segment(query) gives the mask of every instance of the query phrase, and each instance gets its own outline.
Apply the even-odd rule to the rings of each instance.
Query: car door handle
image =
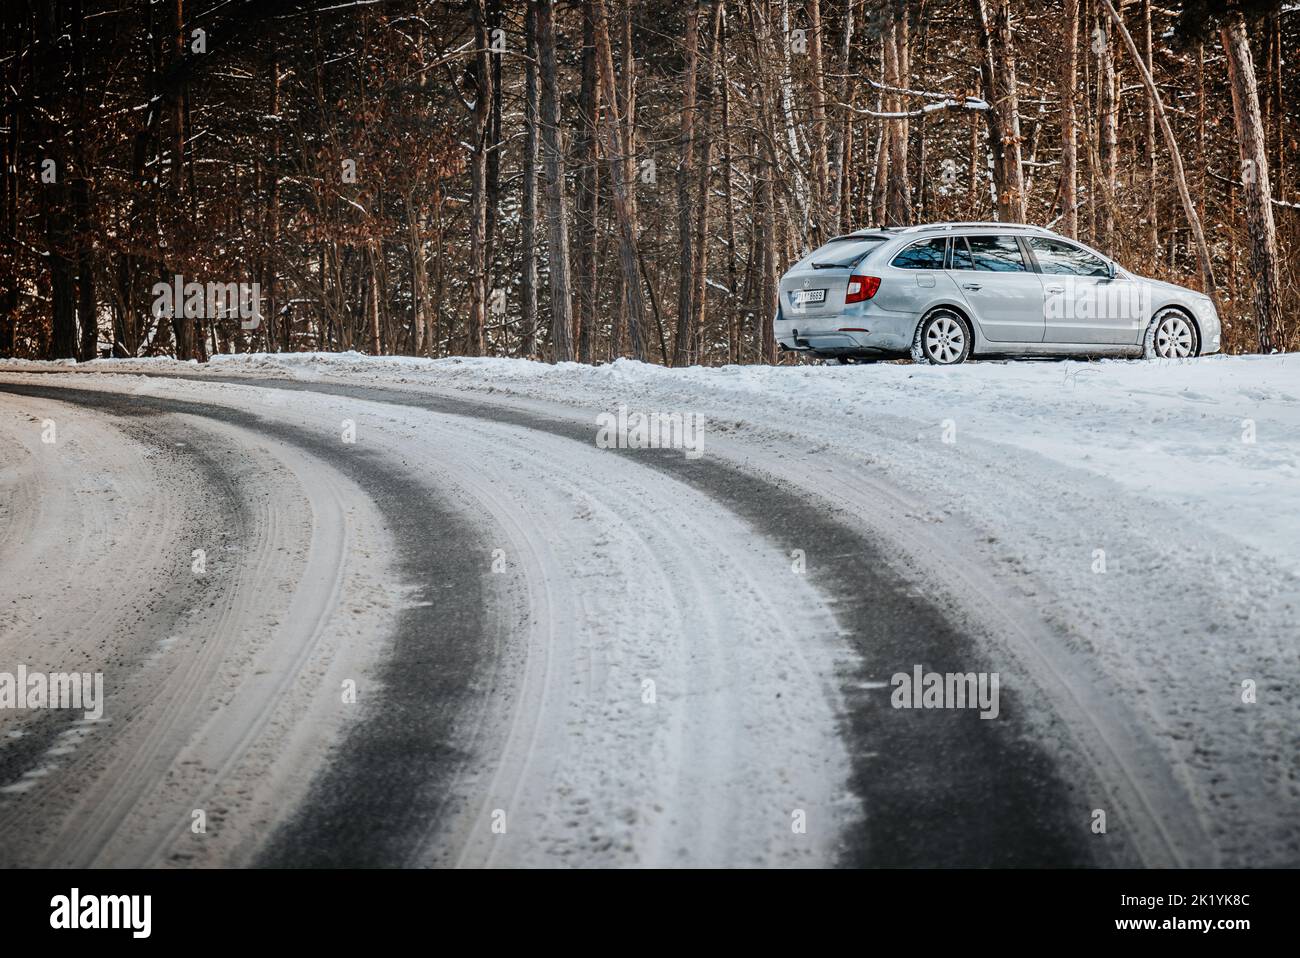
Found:
[[[974,283],[961,284],[963,288],[968,290],[977,291],[982,288],[982,284]]]
[[[1047,287],[1047,291],[1054,293],[1064,293],[1064,287],[1059,285],[1052,285]]]

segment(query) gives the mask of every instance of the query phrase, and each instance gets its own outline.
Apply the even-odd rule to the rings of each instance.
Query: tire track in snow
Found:
[[[179,413],[213,420],[292,445],[351,478],[372,497],[396,537],[398,567],[413,592],[398,614],[396,633],[380,673],[382,705],[365,706],[363,719],[346,735],[329,764],[313,784],[306,802],[269,841],[258,858],[260,864],[285,867],[398,865],[409,863],[430,823],[439,819],[448,791],[447,785],[466,757],[457,745],[457,724],[485,652],[486,622],[492,613],[483,603],[482,569],[469,558],[482,553],[469,526],[424,485],[380,456],[250,412],[219,405],[100,391],[5,382],[0,389],[15,394],[76,403],[126,415]]]
[[[835,732],[838,698],[832,668],[836,628],[820,597],[745,523],[710,498],[661,472],[546,432],[457,416],[375,406],[371,424],[438,451],[431,465],[448,487],[463,488],[510,563],[506,603],[514,609],[510,657],[521,665],[506,671],[497,724],[483,735],[479,773],[466,783],[466,807],[431,852],[433,862],[463,865],[823,865],[833,861],[845,804],[848,757]],[[789,814],[803,807],[812,823],[806,835],[791,833]],[[509,834],[488,833],[494,810],[505,811]],[[771,593],[771,582],[791,580],[784,609]],[[655,682],[656,699],[643,700],[645,679]]]
[[[809,562],[809,576],[827,595],[860,663],[843,684],[849,707],[844,732],[852,753],[854,790],[862,802],[862,816],[843,841],[842,863],[849,866],[1066,867],[1095,864],[1086,823],[1074,818],[1079,802],[1054,759],[1038,743],[1020,717],[1017,693],[1003,685],[1000,720],[982,721],[975,710],[896,710],[889,706],[888,678],[895,672],[910,673],[915,663],[937,672],[999,671],[973,643],[893,569],[878,545],[801,494],[718,461],[684,458],[679,450],[605,450],[609,455],[630,456],[694,487],[749,522],[765,539],[785,551],[818,543],[817,555],[836,557],[835,561]],[[344,396],[517,425],[594,445],[595,425],[589,426],[443,395],[314,381],[208,375],[183,378]]]
[[[152,498],[170,482],[187,481],[202,485],[234,540],[247,525],[245,509],[224,474],[211,458],[182,442],[183,433],[157,425],[68,421],[58,402],[38,405],[59,427],[58,447],[37,447],[38,454],[59,457],[51,463],[22,458],[12,467],[21,477],[7,531],[0,543],[0,563],[17,571],[7,578],[0,596],[8,595],[3,666],[21,661],[36,669],[127,674],[157,652],[153,637],[173,634],[190,609],[209,600],[214,579],[199,580],[189,573],[188,548],[185,563],[165,559],[180,543],[215,540],[219,532],[210,516],[190,514],[168,500],[143,515],[129,511],[132,503]],[[20,728],[0,742],[0,784],[7,795],[22,796],[84,742],[107,728],[80,718],[81,713],[51,710],[26,714]],[[54,598],[40,595],[51,574],[75,568],[81,587]],[[125,447],[131,450],[126,467],[107,474],[103,466]],[[13,808],[0,810],[0,829],[8,830]],[[135,582],[117,582],[121,569],[136,570]],[[129,536],[120,533],[128,517],[135,520]],[[72,637],[87,639],[93,645],[62,642]],[[40,582],[26,578],[33,573],[46,575]],[[85,500],[93,495],[96,508],[87,508]]]

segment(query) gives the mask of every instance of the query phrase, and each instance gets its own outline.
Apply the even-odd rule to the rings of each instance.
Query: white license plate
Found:
[[[827,289],[807,289],[794,291],[792,295],[794,305],[798,305],[817,304],[824,303],[826,296]]]

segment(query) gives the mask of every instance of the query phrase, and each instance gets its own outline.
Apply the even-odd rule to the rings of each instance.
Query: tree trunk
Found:
[[[1145,214],[1147,229],[1148,260],[1154,270],[1159,264],[1161,248],[1158,225],[1158,173],[1156,151],[1156,120],[1154,107],[1148,104],[1145,119],[1145,147],[1148,178]],[[1141,15],[1143,19],[1145,67],[1154,80],[1155,73],[1151,0],[1142,0]]]
[[[551,350],[553,361],[573,361],[573,321],[570,279],[569,247],[563,159],[560,140],[560,111],[553,16],[553,0],[538,0],[535,6],[538,48],[540,61],[543,174],[547,205],[549,278],[551,305]]]
[[[850,179],[853,134],[852,113],[847,109],[842,109],[839,123],[835,127],[831,149],[831,155],[835,166],[829,186],[831,193],[831,215],[828,233],[837,236],[851,219],[847,212],[851,194]],[[839,97],[842,104],[850,104],[853,94],[853,85],[851,69],[852,41],[854,29],[854,0],[844,0],[843,25],[839,64],[842,74]]]
[[[871,200],[871,220],[873,225],[886,226],[886,208],[888,169],[889,158],[888,153],[890,136],[888,122],[882,122],[876,140],[876,150],[873,168],[872,184],[870,192]],[[882,99],[880,105],[882,109],[888,101]]]
[[[722,168],[726,225],[726,235],[728,282],[729,288],[727,302],[729,357],[731,363],[739,363],[741,359],[741,326],[737,303],[738,287],[733,162],[731,140],[729,75],[725,50],[730,31],[724,3],[720,0],[719,6],[724,32],[724,51],[719,57],[719,66],[721,73]]]
[[[4,113],[0,115],[0,232],[0,241],[10,254],[0,256],[0,357],[15,356],[17,343],[19,268],[15,252],[18,248],[18,207],[21,112],[17,96],[3,97]],[[17,5],[9,4],[0,9],[0,58],[5,64],[0,70],[0,81],[13,90],[19,89],[23,58],[18,54],[24,39],[19,30],[20,12]]]
[[[1076,239],[1078,235],[1077,128],[1076,95],[1078,60],[1078,50],[1079,0],[1065,0],[1066,44],[1061,82],[1062,91],[1061,152],[1062,156],[1061,189],[1063,208],[1061,231],[1068,237]]]
[[[576,206],[578,237],[576,253],[576,291],[578,304],[578,360],[586,364],[592,361],[598,298],[597,255],[597,235],[599,174],[596,127],[600,97],[595,38],[595,16],[591,0],[583,0],[583,35],[582,76],[579,100],[578,137],[577,155],[580,168],[578,177]]]
[[[1280,9],[1276,9],[1270,18],[1273,41],[1269,65],[1269,87],[1271,91],[1273,134],[1275,149],[1275,167],[1276,175],[1273,179],[1274,190],[1278,196],[1284,196],[1286,192],[1286,137],[1287,115],[1284,108],[1282,16]]]
[[[707,62],[707,73],[703,91],[700,120],[697,130],[698,158],[698,177],[691,275],[691,314],[687,337],[688,361],[702,362],[699,339],[703,328],[706,298],[707,240],[709,230],[710,192],[714,146],[712,129],[717,63],[721,49],[722,3],[713,10],[713,22]],[[680,357],[674,361],[674,365],[681,365]]]
[[[1098,90],[1097,149],[1099,160],[1098,174],[1101,179],[1104,199],[1101,210],[1097,243],[1109,252],[1114,246],[1115,215],[1114,198],[1117,189],[1118,141],[1118,105],[1115,66],[1112,44],[1111,21],[1106,10],[1099,7],[1096,12],[1092,46],[1096,54],[1096,81]]]
[[[645,267],[639,241],[638,168],[636,161],[636,121],[638,100],[636,85],[636,59],[634,53],[634,0],[628,0],[623,5],[622,71],[621,116],[623,120],[621,134],[622,156],[629,222],[637,224],[634,233],[637,237],[638,272],[645,291],[649,292],[649,304],[662,346],[664,336],[662,315],[658,305],[658,298]],[[623,307],[619,312],[622,326],[619,337],[619,355],[628,350],[631,339],[629,325],[632,306],[626,297],[630,288],[625,282],[620,288],[620,302]],[[648,334],[646,327],[637,334],[642,338],[643,350],[648,349],[645,338]],[[665,354],[663,361],[666,366],[669,361]]]
[[[172,164],[170,172],[172,190],[177,208],[185,208],[185,189],[183,176],[185,143],[184,105],[183,90],[173,89],[168,93],[171,116],[171,141]],[[183,360],[193,359],[195,351],[194,345],[200,325],[200,320],[186,318],[181,304],[177,304],[172,321],[175,343],[176,358]],[[172,71],[180,73],[185,47],[184,18],[184,0],[174,0],[171,6]],[[170,249],[174,256],[179,256],[182,244],[174,233]]]
[[[620,263],[624,279],[629,349],[634,359],[644,361],[645,302],[639,274],[639,257],[636,216],[630,197],[628,178],[628,157],[623,156],[624,147],[620,139],[618,108],[614,98],[610,97],[606,113],[606,130],[608,154],[611,170],[613,204],[620,237]],[[602,79],[605,89],[613,91],[616,87],[609,28],[609,19],[604,0],[594,0],[596,13],[596,39]]]
[[[912,219],[910,182],[908,170],[909,121],[903,118],[885,120],[887,148],[885,218],[885,226],[907,226]],[[908,27],[905,5],[897,10],[891,3],[889,26],[884,35],[885,67],[885,85],[897,89],[907,84],[907,67]],[[897,92],[888,95],[891,112],[901,112],[905,106]]]
[[[407,211],[407,226],[409,258],[411,277],[411,354],[417,356],[426,354],[425,340],[427,325],[425,317],[426,303],[426,278],[423,241],[416,197],[409,195],[403,201]]]
[[[492,89],[492,69],[484,5],[484,0],[469,0],[476,49],[474,75],[476,85],[473,118],[473,137],[471,163],[471,200],[469,217],[470,239],[469,263],[470,279],[470,302],[467,326],[466,351],[471,356],[483,355],[485,347],[487,280],[487,156],[489,148]]]
[[[369,270],[370,288],[369,333],[371,353],[376,356],[382,355],[381,325],[380,315],[381,287],[377,261],[380,255],[376,248],[382,249],[378,241],[372,241],[367,250]]]
[[[686,13],[685,50],[685,62],[679,144],[678,193],[679,278],[677,323],[674,338],[673,365],[682,365],[689,347],[690,326],[693,313],[692,296],[692,268],[694,260],[692,248],[691,213],[692,170],[694,154],[694,135],[698,81],[700,0],[696,0]]]
[[[98,321],[96,295],[90,183],[83,164],[80,175],[73,183],[73,198],[76,220],[77,275],[78,293],[78,314],[81,337],[79,359],[86,361],[96,358],[98,339]]]
[[[1196,156],[1198,175],[1197,196],[1206,197],[1208,161],[1206,150],[1206,129],[1207,123],[1204,60],[1204,42],[1197,44],[1196,72],[1197,84]]]
[[[435,358],[440,355],[441,307],[443,300],[444,280],[443,257],[439,255],[432,258],[434,273],[430,303],[426,315],[426,354]],[[435,249],[441,249],[445,238],[445,230],[443,209],[444,193],[442,182],[440,178],[434,184],[433,199],[434,235],[432,240]]]
[[[538,210],[537,187],[539,150],[538,124],[539,102],[537,66],[536,7],[530,3],[525,13],[525,78],[524,101],[525,133],[521,221],[521,250],[522,266],[521,289],[521,354],[528,358],[536,353],[536,334],[538,318],[537,299],[537,285],[538,281],[536,239]]]
[[[986,113],[993,156],[998,219],[1009,222],[1024,222],[1026,214],[1014,41],[1011,26],[1010,0],[993,0],[991,17],[983,0],[971,0],[983,47],[982,70],[985,93],[991,107]]]
[[[486,157],[485,200],[486,209],[484,258],[487,271],[487,285],[491,286],[491,278],[494,274],[500,191],[500,163],[502,140],[503,91],[502,72],[503,54],[492,54],[490,58],[492,74],[488,140],[489,146]],[[485,19],[489,34],[501,26],[502,0],[486,0]]]
[[[4,138],[3,145],[0,149],[0,238],[10,251],[17,250],[19,139],[19,109],[16,96],[5,99],[7,109],[2,121],[6,128],[1,134]],[[0,267],[4,270],[0,277],[0,357],[15,356],[18,309],[18,265],[16,255],[0,256]],[[17,10],[7,7],[2,16],[7,28],[11,18],[17,19]],[[16,73],[19,56],[9,56],[10,68]],[[18,45],[17,30],[13,33],[15,49]]]
[[[84,361],[96,358],[98,339],[98,321],[96,297],[94,241],[91,182],[85,135],[87,114],[86,101],[90,79],[86,71],[85,48],[86,43],[84,5],[77,2],[72,9],[72,70],[76,84],[76,110],[73,144],[77,174],[70,182],[74,217],[78,302],[77,312],[80,331],[79,360]]]
[[[757,319],[760,324],[761,361],[770,364],[776,363],[776,347],[774,333],[774,320],[778,310],[779,290],[779,265],[776,248],[775,203],[775,191],[773,181],[776,171],[769,161],[763,169],[760,190],[762,203],[761,254],[761,284],[762,302]]]
[[[54,161],[54,182],[40,182],[38,186],[47,250],[46,260],[50,274],[51,315],[52,321],[51,336],[44,356],[49,359],[75,359],[77,354],[75,302],[75,275],[70,252],[72,241],[70,225],[67,182],[69,175],[67,155],[63,147],[66,137],[54,105],[63,93],[60,81],[58,60],[54,47],[60,28],[57,18],[58,7],[51,4],[36,4],[35,8],[37,52],[34,65],[39,111],[34,111],[39,118],[34,124],[35,142],[45,144],[42,158]]]
[[[68,191],[61,186],[56,190],[50,188],[56,184],[46,184],[47,192],[42,193],[51,284],[52,333],[47,359],[76,359],[78,346],[76,325],[75,274],[69,251],[72,242],[65,199]],[[60,177],[64,174],[60,155]]]
[[[1230,10],[1219,33],[1227,57],[1241,167],[1241,178],[1247,224],[1251,242],[1251,267],[1254,283],[1254,301],[1259,349],[1264,353],[1285,348],[1287,331],[1283,326],[1281,296],[1281,272],[1272,205],[1272,198],[1267,157],[1267,139],[1260,112],[1256,76],[1244,17],[1238,10]]]
[[[829,196],[828,183],[829,177],[826,120],[826,99],[820,0],[808,0],[806,7],[809,21],[808,35],[811,77],[812,127],[811,131],[812,147],[813,193],[812,206],[813,247],[820,245],[827,240],[827,229],[833,215],[828,202]]]
[[[280,124],[275,123],[272,135],[272,153],[265,163],[269,178],[267,197],[268,238],[263,269],[266,303],[265,327],[266,347],[269,351],[281,350],[288,351],[292,348],[292,330],[288,310],[282,320],[279,314],[277,288],[277,261],[280,239],[279,178],[281,143]],[[273,51],[270,62],[271,84],[270,111],[272,115],[280,115],[280,72],[277,52]]]

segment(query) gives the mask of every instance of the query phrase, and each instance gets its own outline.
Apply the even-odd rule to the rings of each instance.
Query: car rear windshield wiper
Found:
[[[858,256],[848,262],[838,262],[824,263],[814,262],[811,264],[814,269],[844,268],[850,268],[857,262]]]

